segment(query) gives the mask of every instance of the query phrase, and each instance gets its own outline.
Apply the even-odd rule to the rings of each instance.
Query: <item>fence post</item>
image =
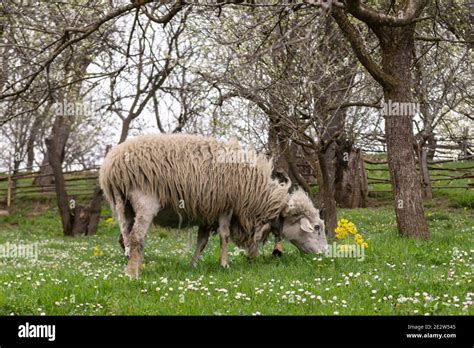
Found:
[[[12,194],[12,177],[11,164],[9,164],[8,179],[7,198],[7,210],[10,211],[11,202]]]

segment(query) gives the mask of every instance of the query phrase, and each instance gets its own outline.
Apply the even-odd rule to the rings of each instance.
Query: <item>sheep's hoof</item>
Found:
[[[274,249],[272,253],[273,256],[276,257],[281,257],[283,255],[282,251],[281,251],[278,249]]]
[[[229,268],[229,264],[227,263],[221,263],[222,268]]]
[[[134,268],[128,267],[126,269],[126,275],[128,275],[131,280],[138,279],[139,277],[139,272],[138,268]]]
[[[128,276],[130,280],[137,280],[139,278],[138,273],[132,273],[131,275],[131,273],[127,271],[126,273]]]

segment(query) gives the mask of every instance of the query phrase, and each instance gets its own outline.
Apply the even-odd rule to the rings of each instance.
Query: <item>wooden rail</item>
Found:
[[[22,198],[39,196],[40,197],[53,197],[55,194],[55,185],[37,186],[33,184],[34,179],[43,176],[50,176],[53,174],[40,174],[40,172],[32,172],[28,170],[18,170],[14,174],[10,168],[10,172],[0,175],[0,203],[6,204],[8,210],[14,204],[15,199]],[[98,165],[87,169],[65,172],[66,189],[70,192],[70,197],[81,196],[92,196],[98,185]],[[436,164],[450,162],[452,161],[431,161],[429,168],[432,183],[455,182],[461,180],[470,179],[474,178],[474,166],[470,165],[458,168],[440,168],[435,166]],[[376,178],[368,175],[369,193],[374,194],[392,192],[379,185],[390,185],[390,179]],[[380,166],[379,168],[365,168],[368,174],[379,171],[388,171],[387,161],[377,161],[363,160],[368,164]],[[457,185],[451,186],[443,185],[433,186],[432,189],[474,189],[474,183],[468,182],[467,185]],[[304,171],[301,175],[305,177],[313,177],[313,174]],[[309,186],[316,186],[318,185],[310,181]]]

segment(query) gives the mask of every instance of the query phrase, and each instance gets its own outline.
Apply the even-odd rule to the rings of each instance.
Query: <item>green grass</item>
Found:
[[[286,244],[283,258],[271,257],[272,244],[267,242],[258,258],[250,261],[239,249],[231,248],[230,268],[222,269],[218,263],[218,238],[212,238],[197,268],[190,268],[189,230],[175,231],[154,228],[150,231],[145,249],[145,266],[139,280],[131,281],[124,274],[126,261],[117,242],[118,226],[104,222],[111,212],[104,211],[98,234],[92,237],[67,238],[62,236],[59,218],[55,209],[29,216],[25,214],[25,209],[6,217],[0,217],[0,245],[7,243],[38,243],[38,260],[22,258],[0,260],[0,315],[142,315],[250,315],[259,313],[263,315],[376,315],[380,314],[393,315],[473,315],[474,220],[470,210],[447,208],[430,208],[426,211],[431,233],[430,241],[407,240],[397,235],[394,215],[391,206],[365,209],[339,210],[339,218],[347,218],[354,222],[369,244],[363,261],[347,258],[335,258],[299,253],[293,246]]]

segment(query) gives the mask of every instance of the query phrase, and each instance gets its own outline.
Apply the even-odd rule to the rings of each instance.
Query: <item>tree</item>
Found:
[[[376,81],[383,87],[385,103],[413,103],[414,99],[412,91],[413,84],[411,68],[415,41],[415,32],[416,24],[428,2],[427,0],[404,0],[389,8],[398,16],[389,15],[363,4],[358,0],[346,0],[346,9],[334,8],[332,15],[352,47],[356,56]],[[420,238],[424,239],[430,237],[424,214],[422,202],[421,185],[416,170],[415,157],[412,144],[414,140],[412,120],[414,115],[410,112],[406,115],[401,115],[385,117],[385,131],[388,154],[388,161],[398,228],[401,236]],[[380,45],[381,64],[379,65],[367,49],[359,32],[353,23],[348,19],[348,13],[365,23],[376,36]]]

